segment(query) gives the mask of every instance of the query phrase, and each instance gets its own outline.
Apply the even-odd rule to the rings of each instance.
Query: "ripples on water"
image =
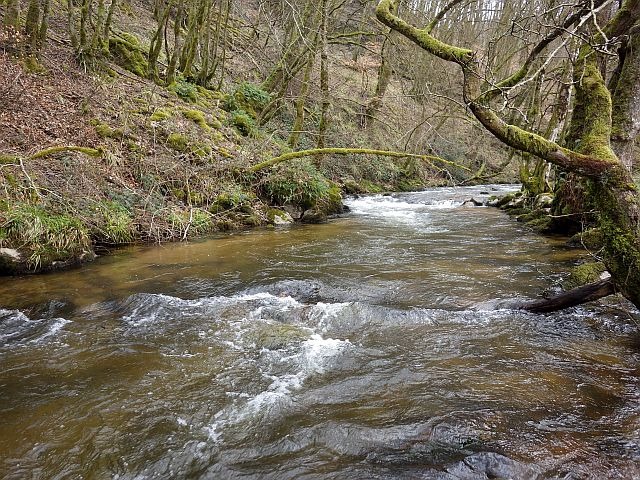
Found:
[[[461,202],[481,189],[442,189],[415,194],[366,197],[349,201],[353,213],[328,225],[254,232],[197,243],[146,249],[105,259],[78,271],[6,281],[0,288],[0,361],[0,454],[6,478],[310,478],[335,479],[640,478],[640,395],[638,391],[638,327],[614,302],[546,316],[483,308],[490,299],[534,296],[559,279],[557,271],[572,264],[577,254],[556,241],[533,236],[495,209],[461,207]]]

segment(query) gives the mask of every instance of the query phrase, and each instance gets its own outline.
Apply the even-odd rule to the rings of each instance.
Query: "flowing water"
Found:
[[[634,319],[615,303],[591,305],[551,315],[535,315],[497,308],[499,299],[532,298],[556,283],[581,254],[564,246],[563,241],[536,236],[496,209],[462,207],[462,200],[500,187],[490,186],[350,199],[351,213],[326,225],[252,231],[198,242],[121,251],[76,271],[0,280],[0,478],[228,479],[445,479],[640,478],[640,333]]]

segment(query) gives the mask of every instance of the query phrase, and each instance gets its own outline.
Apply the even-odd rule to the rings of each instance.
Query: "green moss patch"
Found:
[[[142,49],[136,37],[129,34],[123,34],[117,37],[111,37],[109,40],[109,50],[113,60],[115,63],[138,76],[143,77],[147,76],[149,68],[146,52]]]

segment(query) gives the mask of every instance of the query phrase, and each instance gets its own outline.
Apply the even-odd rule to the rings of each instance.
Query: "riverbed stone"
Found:
[[[304,212],[301,218],[301,223],[313,224],[317,224],[326,222],[328,218],[327,214],[325,212],[312,208],[314,209],[309,209]]]

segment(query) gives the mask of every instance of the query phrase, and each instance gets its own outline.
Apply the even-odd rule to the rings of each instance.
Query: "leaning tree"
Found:
[[[611,0],[589,0],[549,6],[556,9],[564,7],[566,14],[558,24],[546,27],[538,42],[531,47],[523,61],[513,73],[500,80],[492,79],[482,62],[486,53],[439,40],[434,32],[440,21],[455,14],[457,8],[475,8],[463,0],[453,0],[444,6],[426,26],[418,27],[405,20],[399,12],[400,0],[379,0],[376,11],[377,18],[387,26],[403,35],[430,54],[458,66],[462,73],[461,88],[466,107],[487,130],[506,145],[522,152],[536,156],[584,179],[590,199],[597,211],[597,222],[604,239],[603,261],[611,274],[611,286],[640,308],[640,195],[628,167],[633,152],[632,145],[640,127],[640,0],[626,0],[619,3]],[[501,115],[498,105],[509,100],[509,92],[527,82],[531,82],[548,61],[568,44],[574,45],[577,53],[573,61],[572,113],[566,142],[562,145],[548,138],[508,123]],[[606,59],[617,51],[618,65],[610,81],[606,82]],[[602,294],[613,291],[604,287]]]

